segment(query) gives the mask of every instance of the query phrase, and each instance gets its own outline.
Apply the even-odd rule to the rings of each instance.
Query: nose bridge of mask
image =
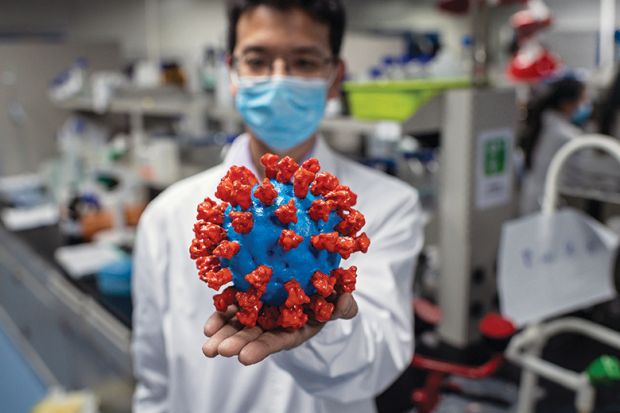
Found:
[[[240,78],[240,89],[250,93],[262,96],[261,103],[266,105],[267,101],[276,109],[285,113],[294,109],[290,106],[299,106],[303,107],[308,106],[309,101],[325,100],[327,92],[327,81],[323,79],[308,79],[285,76],[276,76],[265,78]]]
[[[273,78],[273,86],[271,100],[270,111],[273,115],[274,129],[286,129],[299,127],[302,120],[316,118],[318,114],[314,112],[320,111],[319,116],[323,116],[325,96],[325,82],[322,80],[309,80],[287,77]]]

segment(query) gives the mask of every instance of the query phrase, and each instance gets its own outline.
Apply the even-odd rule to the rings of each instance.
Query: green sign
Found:
[[[500,175],[505,173],[507,152],[506,140],[500,137],[500,138],[491,139],[484,143],[484,172],[487,177]]]

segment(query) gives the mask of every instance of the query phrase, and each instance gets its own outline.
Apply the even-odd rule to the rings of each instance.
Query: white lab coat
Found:
[[[571,140],[581,135],[582,131],[563,116],[554,110],[549,110],[543,113],[543,119],[541,133],[538,143],[534,150],[534,155],[532,161],[532,167],[525,177],[523,184],[520,201],[520,206],[521,214],[529,214],[540,210],[542,200],[544,193],[544,186],[548,168],[554,156],[562,146]]]
[[[368,254],[355,254],[342,265],[358,265],[357,289],[354,294],[359,305],[359,314],[351,320],[331,321],[314,337],[299,347],[273,355],[257,365],[245,367],[235,358],[205,358],[200,350],[204,342],[203,325],[214,310],[212,299],[214,292],[199,280],[193,261],[189,257],[188,248],[192,239],[197,204],[207,196],[213,197],[217,184],[231,165],[242,164],[254,170],[249,153],[248,136],[240,136],[232,146],[223,164],[173,185],[149,205],[140,222],[137,238],[133,287],[134,311],[133,348],[135,375],[138,382],[134,400],[135,413],[245,413],[249,412],[344,413],[375,412],[373,397],[389,386],[408,365],[413,353],[411,294],[415,261],[423,242],[421,213],[417,193],[409,186],[395,179],[352,162],[332,152],[323,141],[319,140],[312,155],[318,158],[324,170],[333,172],[358,194],[358,207],[368,220],[365,230],[372,241]]]

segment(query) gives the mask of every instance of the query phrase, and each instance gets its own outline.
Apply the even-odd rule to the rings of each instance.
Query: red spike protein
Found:
[[[366,253],[371,242],[365,233],[357,234],[365,224],[364,214],[353,208],[358,196],[329,172],[320,172],[319,162],[312,157],[300,166],[290,157],[280,159],[277,155],[267,154],[261,158],[266,177],[261,183],[248,168],[232,166],[219,184],[215,196],[224,202],[218,203],[208,198],[198,205],[197,221],[194,225],[195,236],[190,247],[190,256],[195,261],[200,279],[217,291],[232,283],[213,297],[216,311],[224,311],[231,305],[238,306],[237,320],[247,327],[259,326],[265,330],[280,328],[301,328],[310,320],[325,322],[331,318],[336,300],[343,293],[349,293],[355,290],[357,267],[339,268],[340,261],[357,252]]]

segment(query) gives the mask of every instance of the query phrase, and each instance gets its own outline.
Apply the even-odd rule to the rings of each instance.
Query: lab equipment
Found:
[[[217,82],[217,68],[216,49],[212,47],[209,47],[205,49],[203,61],[200,67],[200,71],[199,71],[201,87],[205,92],[212,93],[216,90]]]
[[[143,147],[141,152],[136,154],[136,158],[140,176],[149,183],[158,187],[166,187],[179,180],[181,175],[180,146],[178,142],[173,138],[161,137],[151,138]]]
[[[438,221],[440,274],[438,287],[438,301],[444,316],[439,332],[443,340],[456,347],[464,347],[476,340],[478,333],[476,325],[483,315],[497,308],[496,277],[497,247],[500,237],[502,223],[514,215],[513,163],[514,133],[517,117],[515,93],[509,89],[469,89],[448,91],[441,96],[438,122],[441,132]],[[406,123],[414,125],[426,114],[424,108]],[[409,126],[405,125],[405,131],[409,131]]]
[[[18,175],[7,177],[0,177],[0,203],[7,206],[0,211],[0,218],[5,227],[11,230],[16,231],[34,228],[41,226],[51,225],[57,222],[59,218],[59,212],[57,206],[51,203],[45,191],[41,177],[35,174],[29,174],[25,175]]]
[[[583,217],[575,216],[572,220],[591,231],[583,231],[587,236],[585,248],[580,251],[576,240],[567,238],[558,243],[558,233],[566,232],[560,220],[572,211],[556,212],[558,179],[562,168],[573,154],[584,148],[593,148],[607,151],[620,161],[620,146],[613,140],[601,135],[589,135],[573,141],[565,145],[552,160],[546,179],[542,213],[526,219],[546,220],[546,230],[536,237],[540,243],[547,242],[550,247],[542,255],[542,264],[548,266],[535,272],[529,271],[530,276],[544,271],[547,278],[557,278],[556,286],[561,285],[562,289],[548,289],[544,295],[534,290],[535,294],[528,293],[528,309],[516,311],[515,307],[503,309],[512,312],[526,328],[512,339],[506,354],[508,359],[523,368],[517,413],[529,413],[534,411],[536,400],[535,396],[538,377],[541,376],[576,392],[575,407],[578,413],[591,413],[594,408],[596,386],[602,382],[618,381],[618,361],[608,358],[595,360],[585,373],[574,372],[544,360],[540,357],[548,340],[561,333],[574,333],[586,336],[620,350],[620,333],[585,320],[569,317],[546,322],[542,320],[609,299],[615,295],[611,282],[613,257],[612,251],[618,247],[618,238],[608,231]],[[516,281],[524,278],[506,269],[507,260],[501,259],[500,285],[504,297],[514,299],[508,289]],[[578,257],[580,262],[571,263],[552,249],[559,243],[564,254]],[[598,284],[598,291],[588,290],[582,281],[586,276],[590,284]],[[529,255],[522,254],[522,260],[531,268],[535,263]],[[599,255],[598,265],[594,266],[587,259],[594,254]],[[501,249],[510,248],[505,233]],[[540,285],[542,279],[539,275],[535,281]],[[502,255],[511,255],[507,250]],[[561,276],[567,279],[562,283]],[[521,271],[524,276],[529,274]]]
[[[146,89],[161,86],[161,71],[159,62],[145,59],[136,63],[134,68],[133,79],[132,79],[135,86]]]
[[[310,158],[300,166],[292,158],[266,154],[260,159],[267,175],[261,184],[248,168],[233,166],[219,184],[215,195],[225,202],[219,204],[207,197],[198,207],[197,221],[194,226],[195,237],[190,248],[191,256],[196,262],[200,278],[216,291],[233,280],[233,285],[213,297],[217,311],[225,311],[229,305],[238,304],[242,309],[236,316],[243,325],[253,327],[258,323],[265,331],[280,327],[302,328],[311,314],[316,321],[325,322],[329,320],[334,308],[333,302],[343,292],[351,293],[355,288],[357,267],[338,268],[341,258],[347,259],[353,252],[367,252],[370,242],[365,233],[356,235],[366,223],[363,214],[353,208],[358,197],[346,186],[341,185],[336,177],[326,172],[319,173],[320,165],[316,159]]]
[[[368,136],[366,154],[368,158],[373,159],[392,160],[395,164],[398,151],[398,147],[403,135],[401,125],[395,122],[378,122],[374,128],[374,132]]]
[[[81,244],[69,246],[64,246],[57,249],[54,255],[56,260],[69,276],[76,279],[97,273],[103,268],[116,262],[123,258],[123,253],[113,246],[102,244],[87,244]]]
[[[117,90],[124,86],[127,86],[128,80],[125,75],[112,71],[100,71],[92,74],[90,80],[92,92],[92,96],[93,110],[99,114],[105,113],[110,107],[111,102]]]
[[[387,82],[383,81],[377,81],[360,83],[356,82],[346,82],[343,87],[347,93],[348,102],[352,115],[357,118],[366,119],[404,121],[414,114],[422,106],[435,96],[447,89],[464,88],[469,86],[471,82],[464,78],[454,78],[452,79],[419,79]]]
[[[478,89],[461,87],[444,91],[429,99],[401,124],[403,134],[418,136],[439,133],[441,145],[434,151],[417,150],[415,146],[400,148],[409,159],[399,167],[399,176],[415,184],[424,205],[431,206],[437,201],[438,206],[427,227],[427,240],[432,247],[436,241],[438,269],[437,282],[431,282],[431,291],[437,291],[437,300],[444,314],[443,324],[438,328],[442,340],[462,349],[478,339],[477,323],[484,314],[497,309],[497,292],[495,280],[498,245],[502,223],[514,216],[516,199],[514,195],[513,178],[514,131],[517,121],[515,91],[507,88],[484,88]],[[363,90],[367,87],[381,92],[381,82],[363,84],[359,83],[345,86]],[[385,105],[369,106],[368,110],[385,109]],[[369,91],[364,98],[370,104],[373,93]],[[403,168],[407,163],[416,168]]]
[[[97,284],[99,291],[103,294],[115,296],[129,296],[131,293],[131,283],[132,261],[130,256],[123,256],[122,257],[100,268],[96,275]]]
[[[58,222],[59,218],[59,212],[57,206],[50,204],[45,204],[27,208],[5,208],[0,212],[0,216],[5,227],[10,230],[15,231],[25,230],[42,226],[52,225]]]
[[[428,148],[418,148],[413,151],[402,151],[400,161],[398,176],[411,184],[418,191],[422,205],[425,210],[432,211],[436,209],[437,200],[439,169],[439,164],[435,150]]]
[[[505,359],[503,352],[516,330],[515,326],[508,320],[497,314],[489,313],[479,322],[479,330],[489,345],[494,349],[494,353],[488,361],[478,366],[471,366],[452,363],[431,358],[418,354],[413,357],[412,366],[417,369],[429,372],[423,388],[416,389],[412,395],[412,401],[417,408],[416,413],[431,413],[437,408],[440,402],[442,389],[449,386],[446,382],[447,377],[451,376],[464,377],[472,379],[481,379],[493,375],[503,364]]]
[[[88,66],[86,59],[82,58],[77,58],[70,68],[65,70],[58,75],[50,82],[49,91],[48,90],[49,96],[52,101],[61,101],[74,96],[80,93],[84,87],[86,80],[86,70]]]

